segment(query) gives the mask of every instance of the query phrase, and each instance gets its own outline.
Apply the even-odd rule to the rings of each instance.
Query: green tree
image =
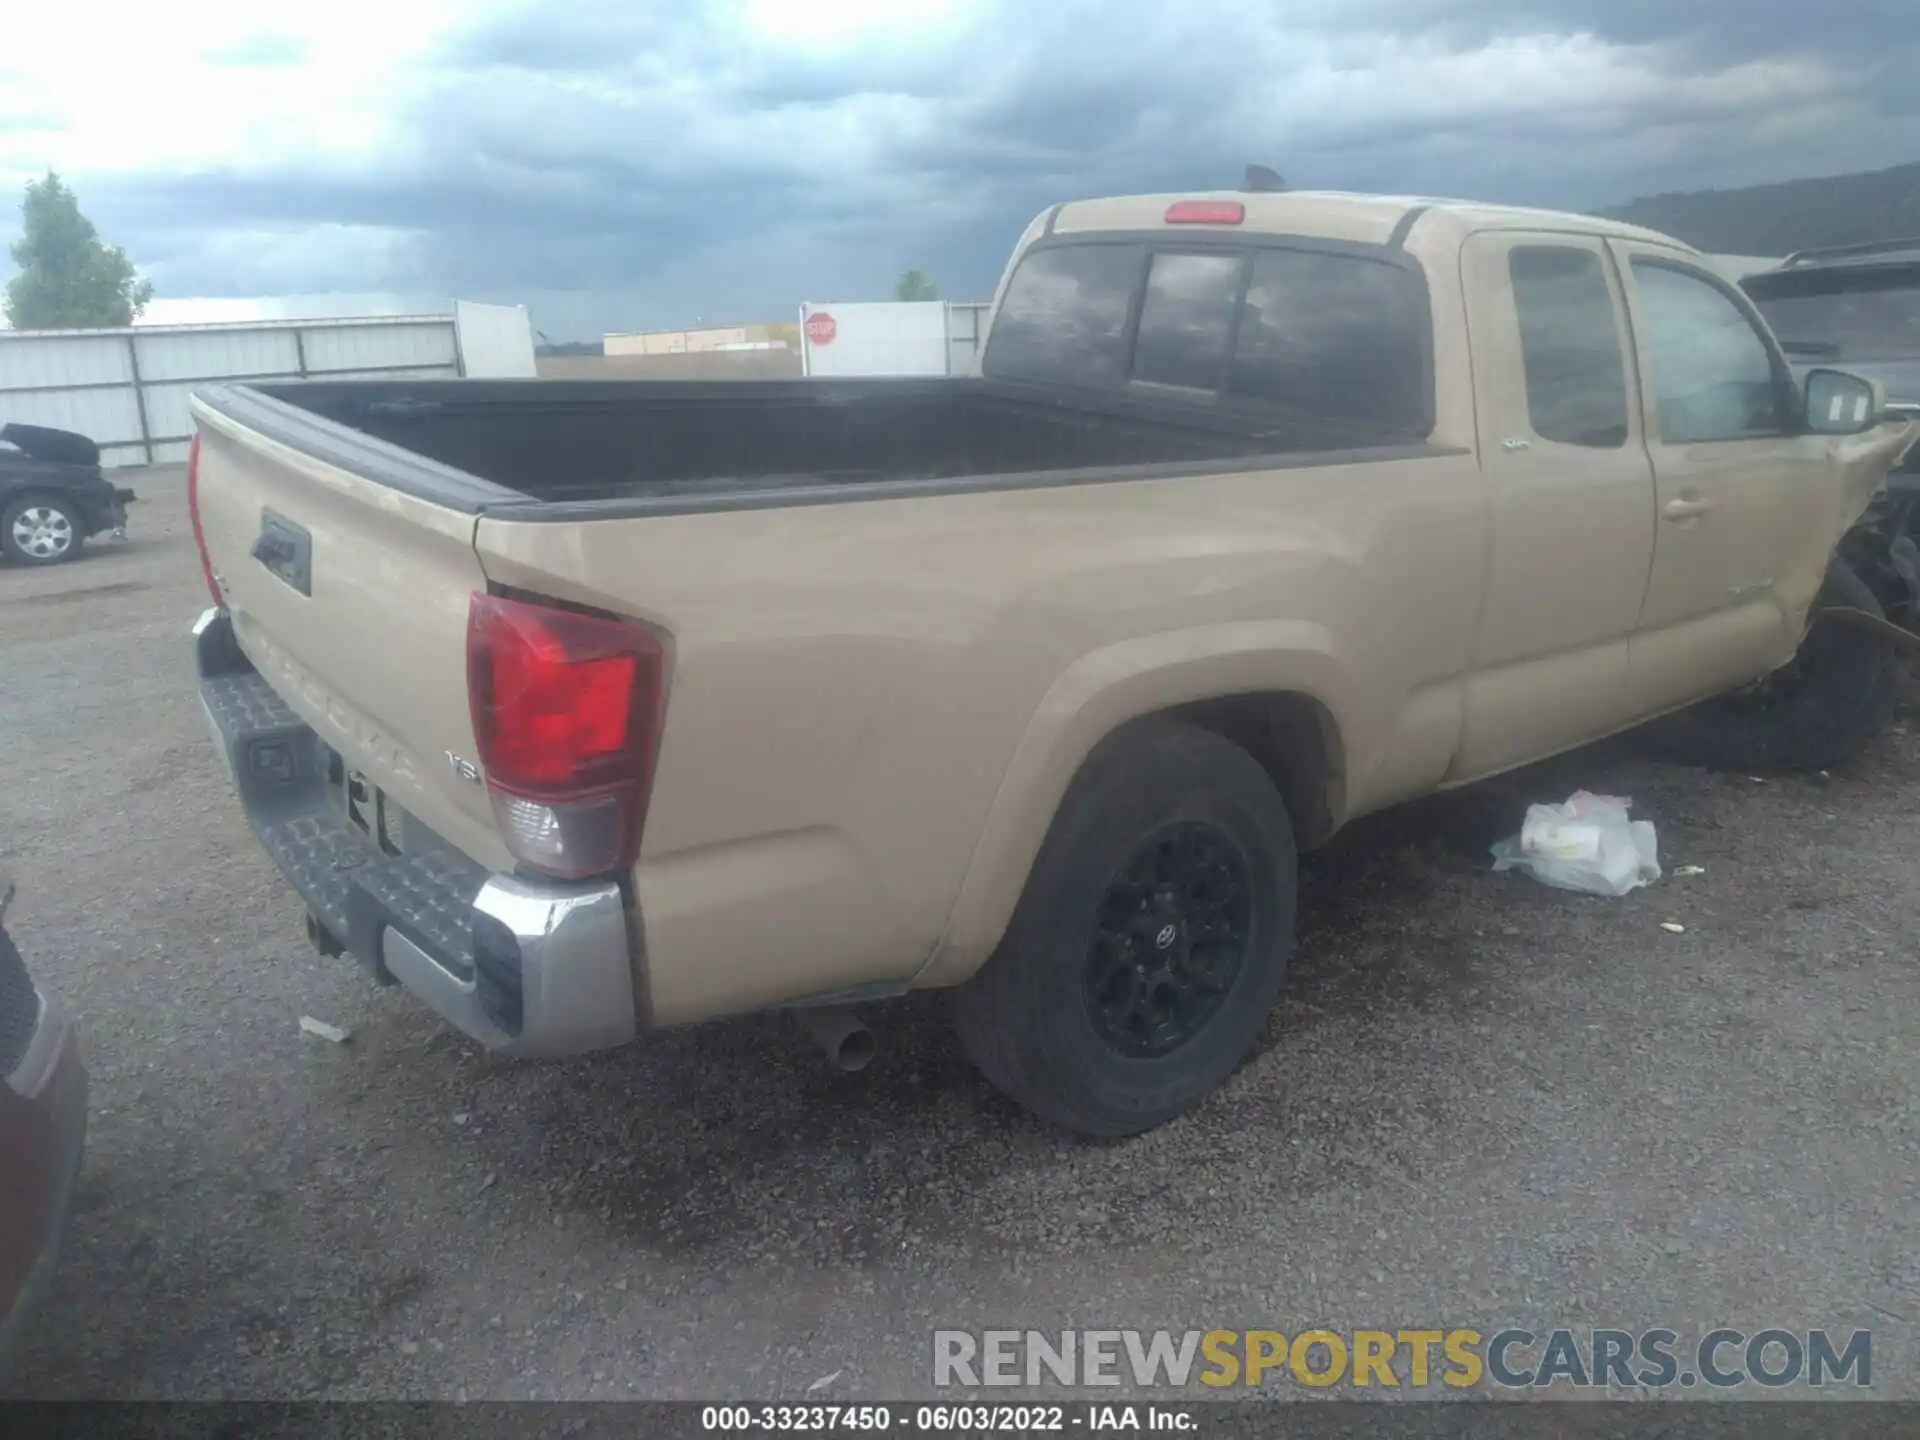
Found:
[[[894,296],[895,301],[914,302],[934,301],[939,298],[938,288],[929,275],[922,269],[914,268],[904,272],[895,283]]]
[[[129,326],[153,297],[151,284],[139,278],[123,250],[102,242],[93,223],[82,214],[73,191],[51,170],[44,179],[27,184],[22,205],[23,237],[10,248],[19,271],[6,286],[5,309],[10,323],[17,329],[61,329]]]

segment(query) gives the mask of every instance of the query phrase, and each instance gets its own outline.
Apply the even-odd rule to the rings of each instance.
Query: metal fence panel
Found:
[[[142,387],[147,421],[151,435],[157,442],[174,437],[189,437],[194,429],[188,402],[192,392],[206,382],[198,379],[159,384],[147,384]]]
[[[131,358],[124,341],[112,332],[82,332],[71,335],[22,333],[14,336],[0,330],[0,393],[25,389],[33,390],[127,383],[132,379]]]
[[[304,333],[307,374],[334,376],[347,371],[383,371],[398,367],[455,367],[457,359],[455,332],[450,321],[311,329]]]
[[[283,321],[201,326],[163,326],[72,332],[0,332],[0,423],[19,422],[72,430],[96,441],[106,465],[164,463],[184,459],[192,427],[188,399],[195,388],[216,382],[314,379],[449,378],[463,373],[455,320],[449,315],[315,321]]]
[[[211,376],[272,375],[300,374],[298,331],[282,330],[218,330],[197,332],[175,331],[146,335],[135,332],[134,343],[142,382],[192,381]]]
[[[0,424],[16,422],[73,431],[87,436],[103,447],[103,461],[109,461],[108,446],[141,444],[141,419],[134,389],[130,384],[118,387],[91,386],[67,390],[46,389],[24,392],[0,392]],[[140,463],[140,457],[134,457],[120,463]]]

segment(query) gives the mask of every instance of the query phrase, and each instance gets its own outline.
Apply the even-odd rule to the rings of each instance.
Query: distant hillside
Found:
[[[1731,190],[1672,193],[1638,199],[1600,212],[1606,216],[1665,232],[1711,253],[1781,256],[1799,249],[1920,235],[1920,162],[1878,171],[1791,181]]]
[[[545,342],[536,346],[536,358],[599,356],[603,351],[603,342],[597,340],[581,342]]]

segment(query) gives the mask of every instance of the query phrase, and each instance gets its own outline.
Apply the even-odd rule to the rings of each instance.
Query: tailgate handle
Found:
[[[260,534],[251,550],[252,557],[271,573],[302,595],[311,596],[311,536],[305,528],[268,509],[263,509]]]

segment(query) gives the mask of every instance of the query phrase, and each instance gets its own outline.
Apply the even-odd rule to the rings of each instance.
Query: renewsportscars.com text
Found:
[[[1673,1329],[1558,1328],[1539,1333],[1515,1327],[1489,1333],[1462,1327],[1429,1329],[1138,1331],[935,1331],[933,1338],[933,1382],[936,1387],[1109,1386],[1244,1388],[1286,1383],[1314,1387],[1399,1388],[1626,1389],[1871,1386],[1873,1336],[1867,1331],[1718,1328],[1690,1341]]]

